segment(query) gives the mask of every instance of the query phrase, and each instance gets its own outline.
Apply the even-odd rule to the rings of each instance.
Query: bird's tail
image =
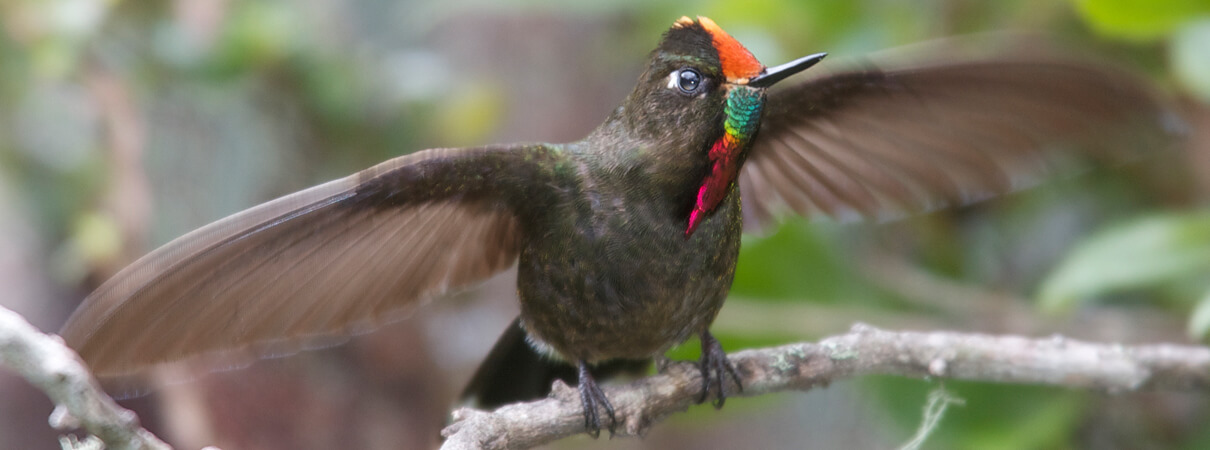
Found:
[[[577,385],[577,372],[574,366],[538,353],[527,341],[525,332],[521,327],[519,318],[510,324],[481,364],[463,392],[463,401],[472,400],[476,407],[490,410],[507,404],[544,398],[549,394],[553,381],[559,379],[571,386]],[[653,361],[649,358],[633,360],[611,360],[592,367],[593,376],[599,381],[622,375],[641,375],[647,372]]]

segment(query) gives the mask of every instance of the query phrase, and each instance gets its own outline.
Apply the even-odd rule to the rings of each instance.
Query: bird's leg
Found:
[[[603,408],[608,416],[610,437],[612,437],[616,428],[616,417],[612,406],[598,385],[589,370],[588,364],[581,359],[578,363],[578,388],[583,408],[586,429],[589,434],[595,438],[599,436],[601,428],[600,418],[598,414],[599,408]]]
[[[730,376],[740,393],[743,389],[739,377],[734,367],[727,357],[720,344],[707,330],[700,334],[701,350],[700,368],[703,382],[702,390],[698,403],[705,402],[713,386],[717,388],[717,396],[713,406],[720,409],[726,400],[726,376]]]
[[[665,355],[661,354],[654,357],[654,363],[657,373],[662,374],[666,373],[666,371],[673,363],[673,361]]]

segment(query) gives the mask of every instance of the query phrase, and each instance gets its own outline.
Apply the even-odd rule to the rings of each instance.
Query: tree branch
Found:
[[[814,343],[801,343],[766,349],[741,351],[730,356],[743,382],[744,391],[732,395],[752,396],[787,390],[806,390],[839,379],[876,374],[923,378],[942,378],[996,382],[1042,384],[1119,392],[1149,389],[1210,389],[1210,348],[1173,345],[1128,346],[1082,342],[1057,336],[1043,339],[944,332],[889,332],[858,324],[850,332]],[[58,406],[51,422],[59,426],[78,420],[83,427],[114,449],[160,449],[169,447],[139,425],[136,415],[121,408],[100,390],[76,355],[56,337],[42,334],[14,312],[0,307],[0,365],[10,366],[49,395]],[[491,413],[465,408],[454,411],[454,423],[441,432],[447,439],[443,449],[514,448],[531,447],[583,432],[583,419],[577,391],[557,382],[550,399],[506,406]],[[639,435],[665,417],[695,404],[700,391],[700,373],[693,363],[670,364],[663,373],[624,385],[605,387],[617,413],[619,435]]]
[[[171,448],[139,425],[138,418],[134,413],[119,406],[99,388],[88,370],[73,351],[64,345],[60,338],[42,333],[13,311],[0,307],[0,365],[12,368],[48,395],[57,407],[51,418],[52,426],[59,428],[73,428],[77,422],[90,433],[98,437],[111,449],[166,449]]]
[[[840,379],[875,374],[923,378],[942,378],[991,382],[1037,384],[1104,390],[1112,393],[1150,389],[1210,389],[1210,348],[1173,345],[1128,346],[1082,342],[1057,336],[1043,339],[944,332],[889,332],[858,324],[848,333],[825,339],[816,344],[800,343],[773,348],[742,351],[730,356],[743,382],[743,397],[788,390],[805,390]],[[584,432],[579,395],[571,388],[557,382],[551,398],[503,407],[491,413],[462,407],[453,413],[454,423],[441,432],[447,439],[442,449],[517,448],[530,447]],[[604,388],[617,413],[619,435],[639,435],[655,422],[695,404],[700,391],[700,374],[694,364],[673,364],[663,373],[620,386]]]

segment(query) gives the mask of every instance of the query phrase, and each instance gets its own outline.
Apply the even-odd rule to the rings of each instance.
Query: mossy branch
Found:
[[[817,343],[799,343],[777,347],[736,352],[730,356],[744,384],[741,396],[753,396],[789,390],[806,390],[842,379],[874,374],[922,378],[1047,385],[1105,391],[1113,393],[1153,389],[1184,390],[1210,390],[1210,348],[1174,345],[1128,346],[1077,341],[1058,336],[1043,339],[948,332],[892,332],[858,324],[847,334],[827,338]],[[490,413],[466,408],[453,412],[454,423],[442,431],[447,440],[442,449],[476,449],[527,448],[584,432],[581,408],[576,391],[558,383],[549,399],[506,406]],[[695,365],[672,364],[663,373],[626,384],[604,388],[617,413],[619,435],[641,435],[655,422],[695,404],[700,392],[700,375]]]

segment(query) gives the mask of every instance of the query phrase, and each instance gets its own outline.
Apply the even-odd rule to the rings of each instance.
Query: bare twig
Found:
[[[737,352],[731,356],[745,385],[741,395],[750,396],[786,390],[805,390],[843,378],[876,374],[924,378],[943,378],[993,382],[1042,384],[1118,392],[1148,389],[1210,389],[1210,348],[1173,345],[1127,346],[1076,341],[1057,336],[1043,339],[944,332],[889,332],[858,324],[849,333],[822,340],[817,344],[801,343],[773,348]],[[577,393],[558,383],[550,399],[506,406],[491,413],[465,408],[454,411],[454,423],[443,431],[446,449],[519,448],[534,446],[583,432],[583,420]],[[627,384],[605,388],[617,413],[620,435],[640,435],[654,422],[694,404],[700,390],[700,374],[691,364],[672,364],[664,373]]]
[[[930,392],[927,402],[923,410],[923,415],[921,423],[912,439],[900,447],[900,450],[919,450],[931,435],[935,431],[948,408],[952,404],[962,405],[966,403],[963,399],[952,396],[942,385]]]
[[[51,418],[52,426],[69,427],[77,423],[90,433],[98,437],[111,449],[169,449],[169,446],[141,427],[135,414],[120,407],[100,389],[76,354],[57,337],[43,334],[13,311],[0,307],[0,365],[12,368],[47,394],[57,406]]]

